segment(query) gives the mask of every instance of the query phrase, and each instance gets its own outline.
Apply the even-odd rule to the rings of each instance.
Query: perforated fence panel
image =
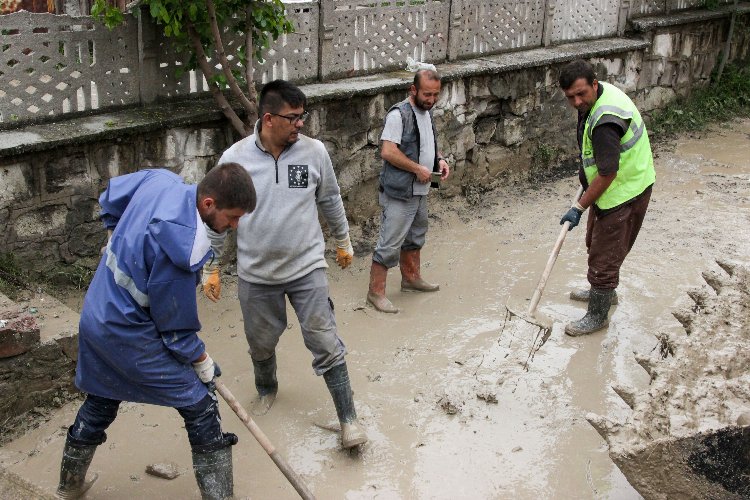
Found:
[[[631,0],[630,17],[633,18],[642,17],[652,15],[656,15],[664,13],[666,8],[666,0]]]
[[[265,61],[261,64],[256,64],[256,80],[264,83],[279,78],[301,82],[316,80],[318,76],[318,67],[319,7],[318,2],[285,3],[287,16],[295,24],[295,33],[282,36],[271,46],[265,55]]]
[[[545,37],[551,43],[609,36],[616,34],[618,26],[618,19],[620,4],[620,0],[549,0],[549,8]]]
[[[264,53],[264,62],[255,62],[254,81],[262,83],[280,78],[301,83],[317,79],[318,71],[318,41],[319,7],[317,2],[295,2],[286,4],[286,16],[295,25],[295,32],[278,38]],[[169,40],[157,36],[159,64],[159,96],[168,97],[206,91],[208,86],[200,70],[182,72],[181,76],[177,76],[188,56],[175,51],[170,47]],[[240,61],[231,55],[239,43],[244,45],[244,35],[227,34],[223,39],[226,53],[231,64],[244,75],[245,70]],[[222,70],[217,60],[211,62],[217,74]]]
[[[454,0],[451,15],[452,20],[450,28],[451,58],[462,58],[502,52],[520,48],[540,46],[542,42],[545,0],[517,1],[506,0],[496,1],[466,1]]]
[[[349,0],[322,0],[324,26],[321,68],[321,78],[326,79],[404,67],[408,56],[418,61],[441,62],[447,58],[448,28],[450,5],[448,1],[434,0],[398,2],[360,2]]]
[[[128,17],[126,24],[112,31],[90,18],[22,12],[1,16],[2,41],[0,45],[0,123],[69,112],[82,111],[139,102],[138,73],[137,26],[133,18]]]
[[[696,8],[704,6],[706,0],[666,0],[667,4],[667,8],[671,11],[675,11]],[[717,0],[717,3],[721,5],[733,3],[733,0]]]

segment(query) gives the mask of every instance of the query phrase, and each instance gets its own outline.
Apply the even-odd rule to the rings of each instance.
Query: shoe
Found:
[[[353,395],[348,374],[346,362],[330,369],[323,374],[325,381],[333,400],[341,427],[341,434],[342,446],[346,449],[361,445],[367,442],[367,437],[364,431],[358,423],[353,399]]]
[[[571,291],[569,297],[572,300],[584,302],[589,302],[590,288],[580,288]],[[616,290],[613,290],[612,294],[611,305],[618,305],[618,296]]]
[[[434,292],[439,290],[439,285],[429,283],[421,278],[420,261],[420,249],[414,250],[402,250],[400,254],[400,267],[402,275],[401,287],[401,291]]]
[[[202,500],[225,500],[233,498],[233,479],[232,450],[231,445],[218,450],[206,453],[202,453],[192,452],[193,466],[194,472],[199,489],[201,493]]]
[[[570,336],[576,337],[593,333],[608,326],[608,315],[611,304],[611,298],[614,290],[609,289],[600,289],[592,288],[589,295],[588,308],[586,315],[579,320],[569,323],[565,328],[565,333]]]
[[[61,462],[59,483],[56,492],[58,498],[67,500],[80,498],[87,492],[98,478],[98,474],[92,474],[90,479],[86,481],[86,474],[98,445],[83,445],[73,444],[69,434],[63,452],[63,457]]]
[[[275,352],[271,357],[265,360],[261,361],[252,360],[254,370],[255,384],[259,397],[252,406],[251,413],[256,416],[261,416],[268,413],[275,401],[278,389],[278,382],[276,376],[277,365]]]
[[[396,313],[400,310],[395,307],[385,295],[386,280],[388,271],[387,267],[377,262],[373,261],[371,266],[369,287],[366,300],[368,304],[372,305],[377,310],[386,313]]]

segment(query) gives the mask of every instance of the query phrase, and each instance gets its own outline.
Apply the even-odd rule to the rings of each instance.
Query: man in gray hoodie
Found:
[[[318,209],[322,213],[336,241],[337,253],[336,261],[343,269],[351,263],[353,256],[348,224],[338,184],[329,155],[321,142],[299,133],[309,113],[305,112],[306,96],[299,88],[284,80],[276,80],[264,85],[259,97],[259,117],[252,135],[235,143],[222,156],[218,163],[236,162],[251,174],[258,196],[256,211],[240,220],[237,232],[238,293],[259,397],[252,410],[257,416],[267,413],[274,401],[278,390],[275,347],[287,326],[285,296],[297,314],[305,344],[314,356],[312,367],[317,375],[323,375],[332,397],[341,426],[342,445],[347,449],[367,442],[364,430],[358,425],[345,359],[346,349],[339,336],[325,270],[328,266],[324,257],[325,243],[318,217]],[[220,293],[219,269],[209,266],[205,271],[204,292],[211,300],[218,300]],[[210,233],[215,254],[220,256],[225,234]]]

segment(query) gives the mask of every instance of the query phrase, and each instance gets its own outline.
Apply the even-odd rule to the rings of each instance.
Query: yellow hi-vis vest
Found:
[[[584,127],[581,156],[585,175],[589,185],[599,173],[595,162],[592,139],[593,129],[604,115],[613,115],[630,122],[630,127],[621,139],[620,146],[619,168],[615,179],[608,188],[595,202],[597,207],[604,210],[618,206],[641,194],[646,188],[655,182],[655,172],[649,140],[643,120],[637,108],[628,96],[615,86],[604,82],[599,82],[604,91],[590,111]]]

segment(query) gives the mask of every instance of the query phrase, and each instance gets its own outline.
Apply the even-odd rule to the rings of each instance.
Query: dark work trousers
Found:
[[[176,408],[184,420],[190,444],[194,452],[205,453],[226,447],[225,438],[221,431],[217,400],[214,394],[210,393],[196,404],[184,407]],[[106,435],[105,431],[115,419],[121,402],[93,395],[87,395],[86,399],[79,410],[74,423],[70,428],[68,435],[73,444],[84,445],[100,445],[106,441]]]
[[[588,251],[588,280],[593,288],[602,289],[615,289],[619,283],[619,272],[622,264],[636,240],[646,214],[651,194],[651,187],[632,203],[599,217],[592,208],[589,212],[587,224],[586,243]]]

